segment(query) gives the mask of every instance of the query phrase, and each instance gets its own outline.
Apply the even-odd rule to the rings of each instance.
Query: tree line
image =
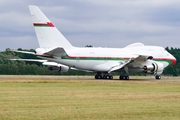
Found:
[[[9,48],[7,48],[4,52],[0,52],[0,75],[90,75],[93,73],[88,73],[81,71],[69,70],[69,72],[65,72],[51,71],[48,69],[50,67],[46,66],[45,66],[38,62],[28,62],[22,61],[10,60],[13,59],[40,59],[34,55],[30,54],[27,54],[15,52],[13,51]],[[28,50],[19,48],[18,50],[23,51],[34,52],[36,51],[32,49]]]
[[[25,59],[39,59],[34,55],[15,52],[7,48],[4,52],[0,52],[0,74],[3,75],[94,75],[94,73],[82,72],[84,71],[69,70],[68,72],[64,72],[52,71],[48,70],[48,66],[44,66],[40,63],[36,62],[29,62],[19,61],[9,60],[12,59],[20,59],[18,58]],[[180,68],[179,70],[180,64],[180,49],[178,48],[172,48],[166,47],[165,49],[174,56],[176,57],[177,61],[175,65],[170,67],[166,68],[163,73],[164,75],[177,76],[180,74]],[[31,52],[35,52],[36,51],[32,49],[28,50],[24,50],[20,48],[18,50]],[[130,75],[144,75],[144,73],[133,73]],[[111,73],[114,75],[119,75],[119,73]]]

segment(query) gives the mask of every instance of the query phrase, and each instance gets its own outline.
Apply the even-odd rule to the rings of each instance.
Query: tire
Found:
[[[102,79],[102,75],[98,75],[98,79]]]
[[[160,80],[161,78],[161,76],[160,75],[156,75],[155,79],[156,77],[156,80]]]
[[[113,78],[112,74],[109,79],[113,79]]]
[[[125,79],[128,80],[129,80],[129,76],[125,76]]]

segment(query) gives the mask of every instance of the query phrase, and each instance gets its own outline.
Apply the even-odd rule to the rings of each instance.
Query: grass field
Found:
[[[69,77],[43,76],[0,76],[0,120],[68,120],[95,120],[93,119],[102,120],[130,120],[138,120],[142,119],[147,120],[180,120],[180,82],[179,78],[175,78],[176,80],[171,80],[172,78],[167,78],[164,80],[159,81],[142,79],[134,79],[129,81],[109,80],[93,80],[93,77],[87,77],[73,76]]]

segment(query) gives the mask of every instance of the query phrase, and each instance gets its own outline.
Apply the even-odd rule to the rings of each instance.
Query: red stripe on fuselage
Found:
[[[129,60],[131,58],[127,58],[117,57],[99,57],[85,56],[67,56],[70,58],[100,58],[109,59],[113,58],[114,60],[114,58],[119,59]]]
[[[171,63],[171,66],[175,65],[176,61],[176,59],[164,58],[153,58],[153,60],[158,60],[167,61],[165,60],[171,61],[172,65]]]
[[[171,59],[170,61],[172,62],[171,66],[175,65],[176,61],[176,59]]]

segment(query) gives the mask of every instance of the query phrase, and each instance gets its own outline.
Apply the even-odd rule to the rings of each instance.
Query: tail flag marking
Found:
[[[52,22],[49,22],[45,23],[33,23],[34,27],[55,27],[53,23]]]

